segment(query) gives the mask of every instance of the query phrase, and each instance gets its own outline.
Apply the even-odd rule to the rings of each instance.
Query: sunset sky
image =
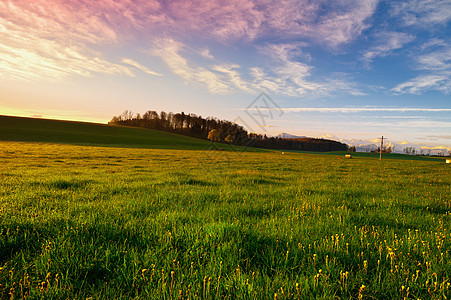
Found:
[[[429,0],[392,1],[358,0],[320,1],[263,0],[165,1],[141,0],[0,0],[0,115],[12,115],[100,122],[105,123],[126,109],[141,113],[150,110],[192,113],[240,122],[252,131],[274,135],[282,132],[315,137],[322,136],[360,144],[383,135],[393,144],[451,148],[451,1]],[[264,91],[270,98],[267,109],[261,102],[254,101]],[[257,113],[266,113],[264,122],[248,116]]]

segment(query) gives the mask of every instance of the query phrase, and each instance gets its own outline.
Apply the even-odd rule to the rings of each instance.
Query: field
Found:
[[[162,149],[205,149],[209,146],[209,141],[189,137],[155,130],[105,125],[92,123],[77,122],[43,119],[3,116],[0,115],[0,140],[7,141],[15,141],[38,142],[59,143],[81,145],[92,145],[114,147],[132,147]]]
[[[450,257],[451,191],[450,166],[442,162],[395,160],[379,160],[372,158],[338,159],[333,155],[269,152],[240,152],[99,147],[38,143],[0,142],[0,298],[15,299],[343,299],[450,299],[451,263]]]

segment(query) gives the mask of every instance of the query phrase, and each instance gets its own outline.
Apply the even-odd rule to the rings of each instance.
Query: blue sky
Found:
[[[23,1],[7,0],[0,2],[0,114],[105,122],[126,109],[141,113],[150,110],[181,111],[233,120],[242,120],[250,130],[271,135],[287,132],[293,134],[338,139],[357,145],[370,143],[383,134],[397,147],[410,146],[451,150],[451,1],[350,1],[291,1],[250,0],[202,1],[160,1],[128,0],[95,2],[91,0]],[[271,107],[266,108],[268,117],[264,124],[256,123],[245,110],[263,91],[282,109],[283,114],[270,113]]]

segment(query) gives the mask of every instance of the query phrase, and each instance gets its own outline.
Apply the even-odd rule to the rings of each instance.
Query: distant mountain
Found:
[[[379,147],[378,145],[374,144],[361,144],[356,146],[356,152],[369,152],[377,150]]]
[[[282,132],[284,133],[278,134],[280,135],[275,136],[275,138],[292,139],[307,138],[306,136],[299,136],[293,135],[286,133]]]

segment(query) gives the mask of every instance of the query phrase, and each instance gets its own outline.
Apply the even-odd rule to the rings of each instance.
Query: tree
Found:
[[[415,155],[415,154],[416,151],[414,147],[407,147],[404,149],[404,153],[409,154]]]
[[[214,142],[219,142],[223,141],[230,144],[249,146],[271,149],[301,150],[310,151],[345,151],[349,148],[346,144],[335,141],[329,140],[306,138],[296,139],[270,138],[265,135],[254,133],[248,133],[244,127],[235,123],[225,120],[220,120],[214,117],[203,118],[194,114],[176,113],[162,111],[159,113],[150,110],[141,115],[127,110],[118,116],[114,116],[108,124],[112,124],[135,127],[141,127],[179,133],[181,134],[204,139],[208,139]]]
[[[161,111],[160,114],[160,122],[159,126],[160,128],[164,128],[166,127],[166,123],[167,113],[163,111]]]
[[[219,129],[212,129],[208,134],[208,135],[207,139],[211,140],[213,142],[220,142],[221,139],[220,136],[221,133]]]
[[[234,136],[230,135],[229,135],[225,138],[225,142],[229,143],[233,143],[235,139]]]
[[[132,111],[126,110],[120,115],[120,120],[122,121],[126,121],[134,119],[133,118],[134,113]]]

